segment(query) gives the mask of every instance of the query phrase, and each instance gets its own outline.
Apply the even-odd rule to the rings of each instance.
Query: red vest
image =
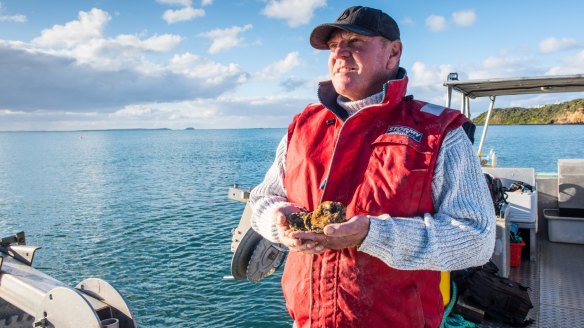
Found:
[[[404,100],[407,82],[406,78],[389,82],[383,103],[365,108],[344,122],[321,104],[310,105],[295,117],[289,128],[284,184],[289,200],[311,211],[322,201],[339,201],[346,205],[348,218],[357,214],[380,215],[385,213],[399,217],[412,217],[434,212],[431,185],[435,162],[445,133],[462,125],[466,120],[459,112],[413,100]],[[405,271],[392,268],[377,258],[351,248],[337,251],[328,250],[323,254],[311,256],[293,252],[289,253],[282,280],[283,290],[289,312],[299,327],[439,327],[443,313],[443,302],[439,287],[440,273],[436,271]]]

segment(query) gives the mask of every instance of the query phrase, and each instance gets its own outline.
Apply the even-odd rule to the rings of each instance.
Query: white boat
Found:
[[[509,186],[510,182],[518,180],[532,182],[535,189],[532,194],[510,193],[508,209],[502,224],[504,232],[507,224],[513,223],[521,228],[529,230],[529,258],[521,262],[521,266],[507,270],[511,279],[530,287],[529,291],[534,307],[527,316],[535,321],[528,327],[584,327],[584,282],[581,277],[584,272],[584,159],[559,159],[557,174],[539,174],[532,168],[485,167],[484,171],[499,176]],[[483,158],[483,149],[488,132],[489,122],[497,96],[575,92],[584,93],[584,74],[571,75],[459,81],[457,73],[451,73],[443,84],[447,89],[447,107],[450,107],[453,91],[461,93],[461,112],[470,118],[471,99],[488,97],[490,102],[478,149],[478,156]],[[500,324],[486,322],[481,325],[487,327],[506,327]],[[505,249],[499,257],[508,256],[509,250]],[[559,216],[562,210],[570,215]],[[498,262],[508,264],[508,260],[503,259]]]

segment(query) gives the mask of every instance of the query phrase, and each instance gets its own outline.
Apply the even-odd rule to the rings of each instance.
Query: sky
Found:
[[[317,24],[333,22],[345,8],[355,5],[365,5],[383,10],[395,19],[400,26],[403,49],[400,65],[407,70],[409,79],[408,93],[421,100],[445,105],[446,89],[442,84],[449,72],[458,72],[460,80],[553,75],[584,74],[584,2],[574,0],[542,1],[538,0],[522,1],[496,0],[486,1],[396,1],[265,0],[0,0],[0,131],[56,131],[135,128],[206,129],[244,128],[282,128],[309,103],[317,102],[317,82],[328,79],[328,52],[312,49],[307,38]],[[548,94],[535,96],[498,97],[495,107],[534,106],[580,98],[582,94]],[[470,103],[473,117],[488,108],[485,99]],[[461,102],[453,98],[453,108]]]

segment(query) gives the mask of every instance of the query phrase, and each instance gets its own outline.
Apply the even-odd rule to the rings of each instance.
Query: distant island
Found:
[[[567,102],[550,105],[545,105],[535,108],[524,108],[520,107],[504,108],[497,108],[493,110],[489,123],[495,125],[512,125],[535,124],[584,124],[584,97]],[[477,125],[484,125],[487,112],[484,112],[472,120]]]

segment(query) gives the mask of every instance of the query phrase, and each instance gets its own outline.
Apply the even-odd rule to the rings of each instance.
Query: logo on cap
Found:
[[[353,8],[349,8],[345,10],[337,19],[337,21],[341,21],[347,19],[349,16],[351,12],[351,9]]]

